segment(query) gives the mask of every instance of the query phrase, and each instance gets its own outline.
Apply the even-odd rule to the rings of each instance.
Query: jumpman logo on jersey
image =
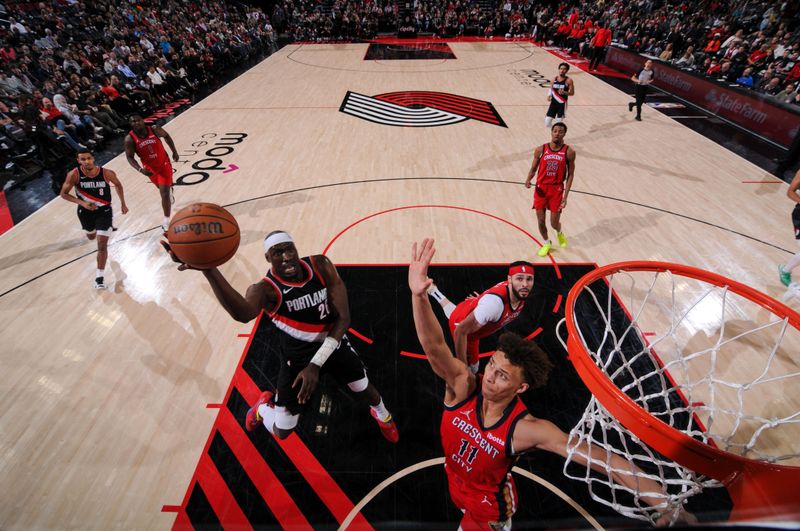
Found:
[[[489,505],[493,505],[492,504],[487,495],[484,494],[484,498],[481,503],[485,503]]]
[[[474,410],[473,410],[469,409],[471,410],[466,410],[460,411],[467,419],[467,420],[471,422],[471,420],[470,416]]]

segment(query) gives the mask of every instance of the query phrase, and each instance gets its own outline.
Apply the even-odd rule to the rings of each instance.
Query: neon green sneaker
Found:
[[[537,254],[538,254],[539,257],[545,257],[550,253],[552,246],[551,242],[546,242],[539,250]]]
[[[562,233],[558,231],[557,236],[557,237],[560,247],[565,248],[566,248],[568,244],[568,240],[566,236]]]
[[[778,269],[779,275],[780,280],[783,285],[788,287],[791,282],[791,272],[785,271],[783,265],[778,265]]]

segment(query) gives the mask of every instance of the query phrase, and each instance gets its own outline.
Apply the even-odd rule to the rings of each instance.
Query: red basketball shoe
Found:
[[[258,411],[259,406],[263,404],[268,404],[270,408],[275,406],[271,404],[274,393],[271,391],[264,391],[256,402],[247,412],[245,422],[245,429],[248,431],[254,431],[260,424],[261,426],[263,420]]]
[[[383,436],[389,441],[393,443],[397,443],[399,439],[399,433],[396,425],[393,419],[390,415],[387,421],[382,421],[377,418],[374,410],[370,409],[370,414],[376,421],[380,429]]]

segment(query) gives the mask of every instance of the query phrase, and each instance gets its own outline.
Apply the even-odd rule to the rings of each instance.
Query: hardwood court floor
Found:
[[[336,264],[401,264],[407,261],[411,242],[429,235],[437,238],[438,263],[501,263],[517,259],[538,260],[531,192],[522,187],[534,147],[550,139],[542,123],[547,88],[520,84],[518,71],[535,70],[551,78],[560,60],[528,43],[451,43],[456,60],[364,61],[367,44],[289,45],[179,116],[166,126],[182,155],[177,169],[176,208],[199,200],[228,205],[243,230],[238,256],[220,269],[242,291],[266,270],[261,243],[265,233],[278,228],[292,232],[302,255],[325,251]],[[181,503],[218,410],[205,405],[221,403],[239,359],[251,326],[236,323],[219,307],[200,273],[177,272],[158,244],[160,209],[157,192],[120,157],[109,163],[124,183],[130,214],[115,217],[120,229],[110,246],[106,293],[92,290],[95,245],[83,238],[72,205],[57,199],[0,238],[0,314],[3,376],[0,397],[0,527],[13,529],[78,527],[167,528],[176,517],[160,508]],[[557,262],[607,263],[631,259],[677,261],[733,277],[777,298],[783,293],[774,268],[794,251],[785,184],[725,149],[649,108],[642,123],[633,121],[624,94],[575,69],[576,95],[570,99],[567,141],[578,152],[576,180],[563,221],[571,246],[552,255]],[[407,91],[441,92],[491,103],[507,128],[475,119],[438,127],[391,127],[339,112],[348,91],[368,97]]]

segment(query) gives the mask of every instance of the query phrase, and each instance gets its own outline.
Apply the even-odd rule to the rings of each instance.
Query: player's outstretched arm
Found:
[[[664,503],[664,499],[656,494],[665,492],[663,486],[658,482],[645,476],[644,472],[632,462],[612,453],[609,460],[609,471],[604,465],[608,457],[605,451],[597,446],[591,446],[583,442],[578,445],[571,460],[584,466],[589,466],[599,473],[609,475],[614,482],[641,493],[653,493],[657,496],[640,496],[640,499],[652,507]],[[568,454],[568,435],[549,421],[528,416],[516,425],[512,438],[513,449],[516,454],[536,449],[548,451],[566,458]],[[676,509],[666,509],[658,519],[657,525],[663,526],[671,524]],[[677,518],[678,522],[690,524],[698,522],[693,514],[682,510]],[[591,455],[591,465],[589,465],[585,455]]]
[[[453,336],[456,353],[456,358],[467,365],[467,359],[468,339],[469,335],[479,330],[481,326],[476,319],[472,311],[466,318],[457,325],[454,331]]]
[[[217,268],[207,269],[202,271],[211,286],[216,297],[224,309],[237,321],[246,323],[258,316],[262,308],[267,308],[271,307],[269,300],[272,291],[264,281],[251,285],[248,289],[244,297],[233,288]]]
[[[474,390],[475,379],[465,364],[454,358],[445,340],[442,330],[430,304],[427,289],[432,281],[427,275],[429,266],[435,251],[434,240],[427,238],[419,245],[415,242],[412,247],[412,258],[409,266],[408,281],[411,292],[413,315],[418,338],[435,374],[445,380],[447,387],[446,401],[465,398]]]

